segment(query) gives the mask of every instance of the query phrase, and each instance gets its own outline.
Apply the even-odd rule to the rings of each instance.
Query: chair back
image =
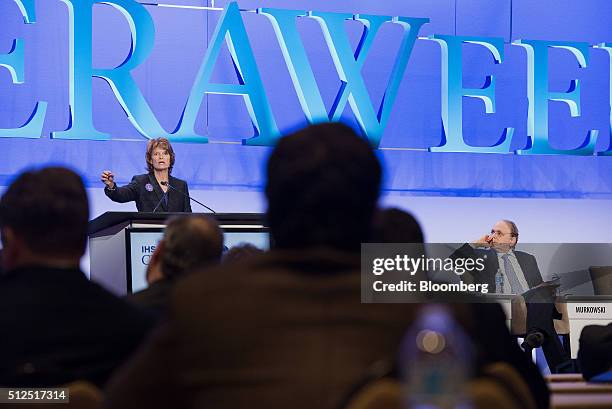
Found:
[[[345,409],[401,409],[402,405],[402,389],[399,381],[391,378],[382,378],[374,381],[366,385],[352,397]]]
[[[467,386],[466,394],[474,409],[537,409],[536,404],[528,387],[516,370],[505,363],[496,363],[485,367],[484,376],[471,380]],[[400,381],[394,378],[387,377],[378,379],[364,385],[354,393],[343,409],[401,409],[403,402],[403,390]]]
[[[508,390],[496,380],[485,378],[478,378],[469,383],[468,390],[468,394],[471,400],[472,407],[476,409],[489,409],[493,408],[498,409],[525,409],[522,407],[516,406],[514,400]]]
[[[589,270],[595,295],[612,295],[612,266],[590,266]]]
[[[487,365],[483,371],[485,375],[493,379],[497,380],[500,384],[504,386],[507,392],[514,401],[517,408],[519,407],[523,409],[534,409],[538,408],[527,384],[516,370],[508,364],[503,362],[499,362],[493,364]]]
[[[70,397],[70,404],[65,405],[66,409],[97,409],[101,407],[103,395],[99,388],[89,382],[83,381],[76,381],[64,386],[69,389]]]
[[[511,334],[520,337],[524,336],[527,331],[527,308],[525,300],[522,296],[517,296],[513,298],[511,305]],[[555,306],[558,312],[562,314],[562,320],[553,320],[554,327],[558,335],[566,335],[570,334],[570,322],[569,320],[567,303],[563,299],[559,299],[555,302]]]
[[[517,296],[512,299],[511,304],[511,334],[515,336],[521,337],[525,335],[527,331],[527,308],[525,300],[522,296]]]
[[[555,306],[558,312],[562,314],[562,320],[553,320],[554,326],[556,331],[558,335],[570,335],[570,323],[569,319],[568,312],[567,302],[561,299],[559,299],[555,302]]]

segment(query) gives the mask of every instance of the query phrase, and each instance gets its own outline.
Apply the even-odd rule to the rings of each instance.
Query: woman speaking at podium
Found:
[[[159,138],[148,141],[145,157],[148,173],[134,176],[129,184],[119,188],[114,181],[114,174],[110,171],[104,171],[101,175],[101,180],[105,185],[105,193],[111,200],[121,203],[135,201],[138,211],[143,212],[192,212],[187,183],[181,179],[175,178],[170,175],[175,162],[175,154],[169,141],[165,138]]]

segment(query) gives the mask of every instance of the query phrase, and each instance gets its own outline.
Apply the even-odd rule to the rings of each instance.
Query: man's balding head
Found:
[[[171,219],[167,225],[163,240],[159,263],[162,274],[167,278],[175,278],[185,273],[220,262],[223,249],[223,234],[215,220],[206,216],[198,215],[178,217]]]

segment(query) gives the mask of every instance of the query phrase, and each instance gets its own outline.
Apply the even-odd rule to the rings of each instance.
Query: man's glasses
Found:
[[[498,237],[502,237],[507,235],[512,236],[514,236],[514,234],[510,233],[506,233],[499,230],[494,230],[493,228],[490,232],[490,234],[495,236]]]

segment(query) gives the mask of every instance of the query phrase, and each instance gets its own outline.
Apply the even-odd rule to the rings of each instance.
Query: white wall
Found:
[[[612,200],[572,199],[465,198],[451,197],[422,197],[397,194],[386,194],[381,199],[381,205],[399,207],[410,211],[420,220],[428,242],[462,242],[474,240],[487,233],[495,222],[500,219],[509,219],[516,222],[520,231],[520,240],[525,243],[562,243],[585,242],[612,243]],[[220,213],[253,213],[265,211],[266,205],[263,193],[255,191],[192,190],[192,196]],[[110,201],[104,194],[103,188],[88,189],[91,205],[91,214],[93,218],[107,211],[136,211],[134,203],[121,204]],[[192,203],[193,210],[207,212],[196,203]]]
[[[529,243],[612,243],[612,200],[572,199],[537,199],[489,198],[423,197],[405,196],[393,194],[383,197],[382,203],[387,206],[395,206],[410,210],[419,219],[425,232],[427,242],[462,242],[474,240],[489,232],[494,223],[502,218],[512,220],[518,225],[521,242]]]

